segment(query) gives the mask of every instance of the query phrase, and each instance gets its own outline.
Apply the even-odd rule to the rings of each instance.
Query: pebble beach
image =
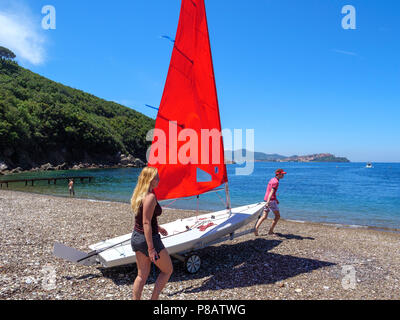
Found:
[[[232,299],[247,300],[315,300],[338,299],[400,300],[400,234],[365,228],[351,228],[343,226],[284,220],[285,213],[281,212],[282,218],[275,230],[277,235],[267,235],[271,220],[264,222],[257,237],[252,233],[197,251],[203,262],[200,271],[195,274],[187,273],[181,261],[174,260],[174,273],[160,296],[161,300],[209,300],[213,299],[228,300]],[[1,228],[0,251],[0,300],[122,300],[131,299],[132,285],[137,273],[136,265],[105,269],[97,266],[87,267],[66,262],[53,256],[53,248],[55,241],[88,253],[90,244],[131,232],[133,217],[130,204],[34,194],[2,189],[0,193],[0,220]],[[159,220],[160,224],[195,215],[193,211],[165,209]],[[158,271],[153,270],[143,291],[143,298],[149,300]],[[238,231],[241,232],[254,226],[248,225]]]

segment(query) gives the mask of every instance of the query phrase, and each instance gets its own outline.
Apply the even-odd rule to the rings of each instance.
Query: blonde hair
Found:
[[[134,190],[131,200],[131,206],[133,211],[136,216],[137,214],[140,206],[142,202],[142,201],[149,192],[150,185],[153,180],[156,176],[158,172],[156,168],[150,167],[145,167],[140,174],[138,180],[138,182]]]

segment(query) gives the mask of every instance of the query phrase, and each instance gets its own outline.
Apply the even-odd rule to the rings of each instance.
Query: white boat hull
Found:
[[[178,220],[162,225],[168,232],[168,236],[162,236],[161,238],[164,245],[170,255],[180,253],[191,251],[202,248],[226,235],[231,234],[258,217],[262,210],[265,203],[260,203],[234,208],[232,210],[232,215],[226,210],[210,213],[199,216]],[[131,234],[127,234],[122,236],[100,242],[89,246],[90,250],[99,251],[114,245],[117,246],[101,252],[97,255],[97,260],[103,267],[107,268],[136,263],[136,258],[135,254],[132,250],[130,242]]]

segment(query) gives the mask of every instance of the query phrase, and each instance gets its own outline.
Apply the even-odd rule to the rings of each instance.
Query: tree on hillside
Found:
[[[16,55],[10,50],[4,47],[0,46],[0,58],[3,59],[7,59],[7,60],[11,59],[15,59],[16,57]]]

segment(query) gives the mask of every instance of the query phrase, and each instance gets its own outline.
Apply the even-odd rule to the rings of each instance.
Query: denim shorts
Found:
[[[145,237],[145,235],[135,230],[132,234],[131,241],[132,250],[135,252],[139,251],[146,255],[148,258],[148,246]],[[154,234],[152,235],[153,245],[158,255],[165,248],[161,240],[161,238],[160,234]]]

